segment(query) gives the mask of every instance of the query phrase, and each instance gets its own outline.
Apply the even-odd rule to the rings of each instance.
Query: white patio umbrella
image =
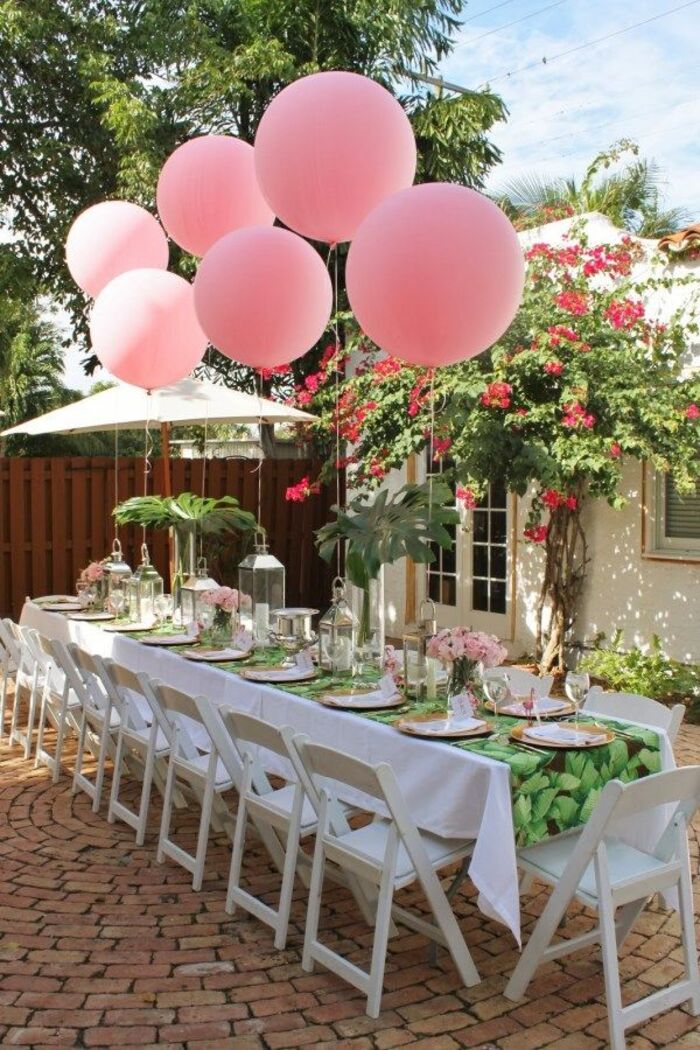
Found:
[[[169,438],[171,425],[197,425],[230,423],[265,424],[311,422],[316,418],[312,415],[276,402],[208,382],[187,378],[175,384],[150,392],[122,383],[0,432],[0,437],[22,434],[34,435],[55,433],[67,434],[144,428],[148,425],[160,425],[166,476],[169,482]]]

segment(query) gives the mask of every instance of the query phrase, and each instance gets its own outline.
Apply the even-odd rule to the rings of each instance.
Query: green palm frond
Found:
[[[229,495],[219,498],[201,497],[191,493],[183,493],[175,497],[147,496],[132,497],[115,507],[113,513],[117,524],[133,524],[160,529],[174,528],[179,529],[194,527],[203,533],[250,532],[258,527],[255,515],[242,509],[236,499]]]

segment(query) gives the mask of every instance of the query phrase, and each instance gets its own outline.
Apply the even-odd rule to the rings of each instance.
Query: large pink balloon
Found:
[[[321,257],[309,244],[292,232],[276,227],[248,227],[227,235],[211,248],[200,264],[194,283],[194,298],[198,318],[210,341],[223,353],[235,360],[256,367],[272,367],[290,362],[306,353],[322,335],[329,321],[333,296],[330,278]]]
[[[155,389],[184,379],[200,361],[206,348],[207,340],[196,318],[192,286],[182,277],[166,271],[151,269],[137,269],[115,278],[99,295],[94,305],[90,320],[90,331],[92,346],[100,361],[109,372],[125,382],[147,389]]]
[[[188,252],[201,256],[223,235],[246,225],[272,225],[275,216],[260,191],[255,172],[253,147],[234,137],[222,135],[207,135],[190,140],[176,149],[164,164],[157,186],[157,206],[162,223],[174,241]]]
[[[169,253],[167,239],[159,223],[149,212],[137,205],[126,201],[104,201],[88,208],[77,217],[70,228],[66,242],[66,260],[71,275],[81,289],[93,298],[112,280],[122,273],[138,268],[167,269]]]
[[[416,146],[410,122],[398,101],[374,80],[349,72],[323,72],[304,77],[288,86],[270,103],[261,119],[255,141],[255,162],[259,183],[271,207],[285,224],[305,236],[330,243],[350,241],[361,221],[383,198],[412,184],[416,168]]]
[[[346,269],[346,285],[351,306],[364,332],[385,351],[411,364],[426,366],[446,365],[475,356],[494,344],[510,325],[519,307],[524,283],[524,258],[514,229],[502,211],[486,197],[470,189],[444,182],[415,186],[386,199],[363,221],[349,250]]]

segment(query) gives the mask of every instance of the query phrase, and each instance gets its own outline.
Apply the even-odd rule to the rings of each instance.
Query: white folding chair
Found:
[[[78,718],[78,746],[73,776],[72,793],[80,789],[92,799],[92,811],[98,813],[101,801],[107,755],[114,756],[116,735],[119,728],[121,706],[102,682],[101,669],[98,659],[72,643],[66,646],[54,640],[53,646],[56,657],[61,662],[67,678],[80,703]],[[86,749],[97,759],[94,782],[82,771]]]
[[[145,674],[139,675],[107,658],[95,656],[94,660],[102,683],[119,715],[114,758],[114,765],[107,820],[112,824],[118,819],[136,830],[136,845],[142,845],[145,839],[152,784],[164,785],[165,774],[158,775],[170,750],[169,741],[153,717],[151,705],[144,693],[149,681]],[[134,757],[142,767],[142,775],[138,809],[132,811],[119,796],[124,766]]]
[[[519,851],[519,863],[526,871],[553,885],[553,892],[504,991],[507,999],[520,1000],[539,965],[595,942],[601,943],[612,1050],[624,1050],[626,1030],[657,1014],[687,1001],[694,1016],[700,1014],[700,978],[694,926],[692,887],[687,830],[700,803],[700,765],[657,773],[627,785],[611,780],[603,790],[591,818],[581,831],[549,840]],[[617,952],[651,895],[674,886],[678,887],[686,978],[627,1006],[622,1005]],[[630,846],[614,835],[619,820],[667,805],[675,805],[675,810],[655,848],[646,851]],[[598,911],[598,924],[593,931],[574,938],[553,942],[557,928],[573,897]],[[614,917],[617,907],[620,911],[617,924]]]
[[[508,676],[511,694],[520,697],[527,697],[531,689],[535,690],[535,697],[547,697],[553,684],[553,675],[538,676],[523,669],[507,666],[488,669],[484,670],[483,675],[485,679],[505,672]]]
[[[0,742],[1,744],[5,728],[6,707],[8,686],[12,681],[15,695],[17,691],[16,679],[20,661],[19,649],[13,632],[9,625],[13,622],[8,619],[0,619],[0,673],[2,677],[2,683],[0,689]]]
[[[38,697],[44,687],[46,667],[46,660],[34,630],[11,621],[5,621],[14,637],[18,652],[18,669],[15,681],[15,692],[9,738],[10,744],[17,744],[23,748],[25,759],[29,758],[31,754]],[[27,722],[23,729],[20,725],[20,711],[25,700],[27,705]]]
[[[232,913],[237,904],[275,930],[275,948],[283,949],[286,944],[300,839],[307,837],[318,827],[316,813],[299,780],[289,782],[279,788],[272,788],[259,753],[265,751],[289,758],[289,742],[294,734],[290,727],[279,728],[252,716],[227,708],[219,711],[222,722],[241,757],[243,776],[237,813],[226,903],[226,910]],[[284,844],[285,855],[278,909],[271,907],[242,887],[240,881],[248,818],[255,820],[255,826],[266,825],[278,832]]]
[[[144,693],[152,707],[154,719],[168,743],[168,767],[158,845],[157,860],[161,864],[167,855],[193,874],[192,885],[195,890],[201,889],[210,827],[213,815],[217,817],[219,825],[224,827],[231,822],[231,816],[220,796],[235,786],[235,781],[230,775],[207,734],[208,750],[195,745],[187,726],[188,719],[206,729],[194,698],[161,682],[153,681]],[[195,854],[190,854],[170,838],[171,815],[177,784],[190,786],[201,805],[200,823]]]
[[[477,984],[480,978],[436,873],[440,869],[464,858],[471,850],[473,844],[460,840],[447,840],[417,829],[411,817],[391,767],[385,763],[373,766],[335,749],[310,742],[306,736],[296,736],[291,742],[310,778],[315,781],[319,808],[302,963],[304,970],[311,972],[316,960],[367,995],[366,1013],[372,1018],[379,1015],[391,918],[448,948],[463,981],[468,987]],[[326,866],[328,862],[378,889],[370,972],[363,970],[320,942],[318,935],[322,890]],[[336,797],[333,782],[358,790],[375,799],[388,810],[390,817],[338,834],[331,827],[330,806]],[[394,892],[417,881],[422,886],[436,922],[432,923],[393,903]]]
[[[31,643],[40,645],[41,653],[36,656],[44,678],[39,715],[35,759],[35,769],[42,763],[51,770],[53,783],[57,782],[60,776],[64,741],[69,728],[79,734],[79,724],[81,701],[74,688],[75,680],[65,672],[67,667],[72,667],[72,661],[63,644],[44,637],[36,632]],[[49,749],[45,733],[48,722],[53,725],[56,735],[53,754]]]
[[[643,723],[665,731],[671,744],[674,743],[685,714],[684,704],[677,704],[670,708],[657,701],[639,694],[616,692],[606,692],[599,686],[594,686],[588,691],[582,710],[591,709],[602,715],[627,721]]]

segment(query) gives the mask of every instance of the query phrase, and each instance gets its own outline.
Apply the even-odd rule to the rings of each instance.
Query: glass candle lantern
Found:
[[[434,699],[436,695],[436,682],[440,663],[427,655],[427,644],[437,631],[435,608],[433,600],[427,599],[420,604],[418,623],[403,635],[404,680],[406,693],[421,699]]]
[[[111,600],[112,591],[117,590],[124,591],[124,612],[128,612],[127,598],[128,582],[132,576],[132,568],[124,561],[120,540],[115,536],[111,553],[103,561],[104,566],[107,592],[107,603]]]
[[[345,582],[338,576],[333,582],[333,599],[331,607],[321,618],[319,624],[319,664],[321,668],[335,675],[351,675],[353,670],[353,655],[356,643],[358,622],[347,602]]]
[[[240,622],[242,627],[251,631],[256,642],[264,647],[269,644],[270,620],[271,611],[285,607],[285,569],[281,562],[269,551],[262,532],[258,530],[253,552],[246,556],[238,567],[238,587],[240,595]]]
[[[187,577],[181,588],[180,597],[182,620],[183,625],[198,621],[199,604],[202,594],[219,587],[218,583],[208,575],[207,560],[203,557],[199,557],[195,573]]]
[[[156,618],[155,605],[155,599],[163,593],[163,579],[151,563],[147,545],[143,543],[141,549],[142,561],[127,583],[127,598],[129,609],[129,619],[133,622],[150,624]]]

